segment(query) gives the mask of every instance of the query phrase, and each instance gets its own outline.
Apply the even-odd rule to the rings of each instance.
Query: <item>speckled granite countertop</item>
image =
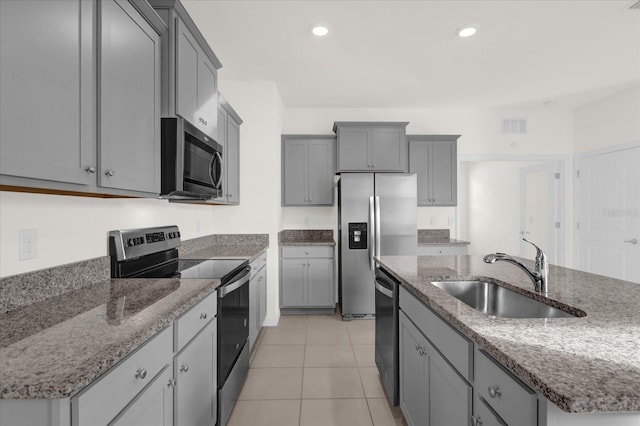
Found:
[[[587,316],[579,318],[545,319],[523,319],[493,318],[478,312],[430,283],[435,280],[480,278],[499,283],[507,283],[518,292],[532,294],[541,300],[546,298],[533,293],[533,284],[521,270],[507,263],[485,264],[480,256],[383,256],[378,261],[400,279],[405,287],[510,370],[525,383],[565,411],[574,412],[599,412],[640,411],[640,285],[565,268],[550,266],[550,292],[547,299],[557,306],[564,304],[585,311]],[[533,261],[525,261],[531,268]]]
[[[447,245],[452,246],[465,246],[470,244],[469,242],[450,238],[450,229],[418,229],[418,245],[421,246],[432,246],[430,245],[439,246]]]
[[[218,288],[220,280],[206,279],[109,279],[109,259],[105,257],[0,279],[0,378],[0,399],[54,399],[72,396],[101,375]],[[225,235],[209,236],[183,242],[180,256],[186,259],[237,258],[254,259],[268,248],[268,234],[252,234],[231,236]],[[116,311],[119,302],[126,301],[123,309]]]
[[[279,232],[279,245],[282,246],[318,245],[326,245],[335,246],[334,234],[333,230],[284,230]]]
[[[52,399],[69,397],[93,381],[155,334],[170,325],[172,321],[219,287],[219,280],[137,279],[115,279],[100,282],[88,287],[14,310],[0,315],[0,360],[0,399]],[[125,309],[118,316],[113,308],[121,297],[126,297]]]

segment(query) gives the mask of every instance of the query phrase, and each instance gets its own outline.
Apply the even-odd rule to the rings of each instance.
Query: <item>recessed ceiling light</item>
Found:
[[[458,36],[463,37],[463,38],[473,36],[477,31],[476,27],[472,27],[468,26],[470,27],[463,27],[457,30],[457,32]]]
[[[327,28],[323,26],[317,26],[312,29],[312,32],[315,36],[322,37],[328,34],[328,32],[329,32]]]

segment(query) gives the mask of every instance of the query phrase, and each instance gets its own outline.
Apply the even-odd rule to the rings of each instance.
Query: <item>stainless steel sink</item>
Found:
[[[478,311],[491,316],[510,318],[569,318],[577,316],[537,301],[496,284],[482,281],[470,280],[468,281],[440,281],[431,283]]]

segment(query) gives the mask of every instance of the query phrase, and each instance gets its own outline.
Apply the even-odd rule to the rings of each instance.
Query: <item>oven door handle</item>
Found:
[[[378,282],[376,280],[375,285],[375,289],[381,293],[389,298],[392,298],[393,300],[393,291],[385,287]]]
[[[239,280],[226,285],[218,289],[218,298],[222,298],[224,297],[231,292],[239,288],[248,282],[250,278],[250,273],[246,273],[243,278]]]

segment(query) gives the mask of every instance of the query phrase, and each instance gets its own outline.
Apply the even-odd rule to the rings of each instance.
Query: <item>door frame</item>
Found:
[[[578,177],[578,173],[580,169],[580,161],[588,158],[634,148],[640,148],[640,140],[632,140],[634,141],[593,150],[578,153],[573,156],[573,173],[572,173],[574,185],[573,200],[573,209],[574,215],[572,227],[573,235],[573,265],[576,270],[578,268],[579,260],[579,255],[580,233],[576,231],[579,229],[579,218],[578,211],[580,200],[580,180]]]
[[[572,233],[571,218],[569,214],[573,206],[570,197],[562,197],[570,192],[569,184],[573,181],[562,176],[569,176],[572,170],[572,155],[519,155],[458,155],[457,162],[457,169],[458,177],[457,181],[458,189],[457,187],[458,194],[461,194],[461,181],[460,172],[461,168],[460,163],[465,162],[477,162],[488,161],[497,162],[501,161],[512,162],[557,162],[561,175],[561,183],[559,189],[560,202],[557,203],[557,216],[561,224],[560,242],[558,247],[562,247],[562,251],[558,251],[559,266],[565,266],[568,253],[567,241],[571,241]],[[460,239],[461,208],[456,207],[456,238]]]

